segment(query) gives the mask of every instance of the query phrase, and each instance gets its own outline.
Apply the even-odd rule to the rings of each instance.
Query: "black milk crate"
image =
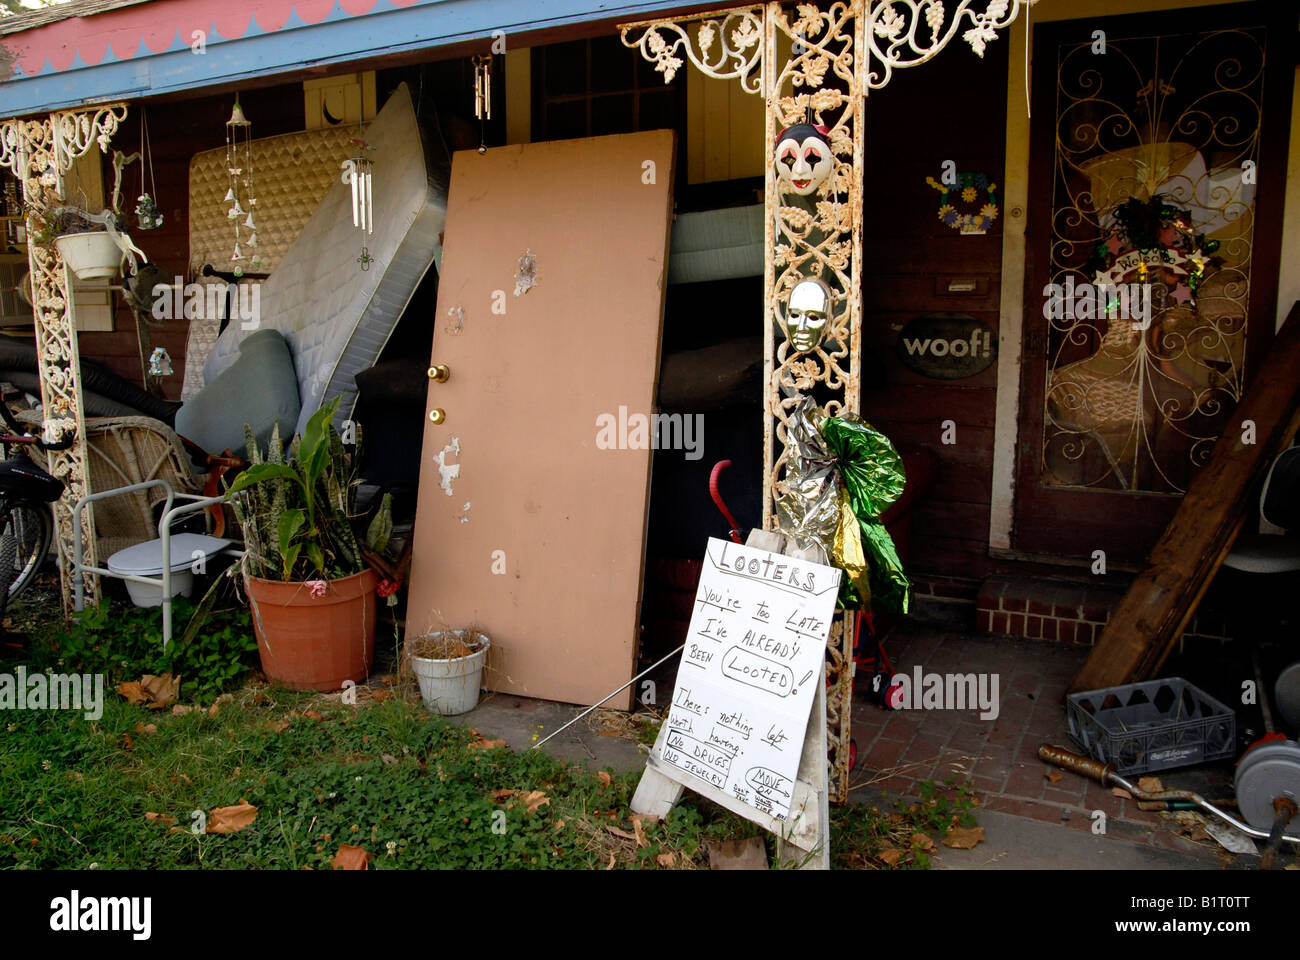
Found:
[[[1070,739],[1094,758],[1113,765],[1120,775],[1124,776],[1198,764],[1235,755],[1235,712],[1184,679],[1176,677],[1086,691],[1067,696],[1067,713]]]

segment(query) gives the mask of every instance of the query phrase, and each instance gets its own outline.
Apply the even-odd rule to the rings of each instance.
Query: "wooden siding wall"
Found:
[[[151,232],[131,231],[134,242],[170,277],[185,274],[188,264],[188,175],[190,159],[195,153],[223,145],[234,96],[223,95],[148,105],[148,126],[157,192],[155,198],[165,218],[163,227]],[[84,332],[78,337],[81,355],[142,386],[142,374],[133,317],[120,294],[115,294],[116,314],[113,332]],[[304,129],[304,98],[301,83],[241,92],[240,99],[246,115],[253,122],[253,135],[260,138]],[[188,321],[168,320],[150,329],[152,345],[164,347],[172,359],[175,374],[163,381],[166,398],[179,399],[182,385]],[[129,154],[140,150],[140,109],[134,104],[110,147]],[[130,224],[135,224],[134,209],[140,190],[141,164],[133,163],[123,172],[122,203]],[[106,194],[112,191],[111,153],[103,158]],[[213,264],[217,269],[226,269],[230,264]]]
[[[963,236],[938,220],[940,194],[926,183],[927,175],[939,181],[944,160],[953,160],[959,172],[984,172],[1000,187],[1003,181],[1007,45],[994,42],[981,61],[959,44],[920,68],[896,72],[889,86],[866,99],[864,212],[863,415],[901,447],[931,450],[940,462],[934,486],[914,518],[910,566],[917,572],[979,578],[989,573],[988,546],[997,364],[966,380],[937,380],[910,372],[896,357],[896,343],[900,329],[914,318],[934,312],[968,313],[998,333],[1003,208],[999,192],[999,217],[985,236]],[[978,294],[946,295],[949,279],[977,280]],[[954,421],[956,444],[942,444],[942,423]]]

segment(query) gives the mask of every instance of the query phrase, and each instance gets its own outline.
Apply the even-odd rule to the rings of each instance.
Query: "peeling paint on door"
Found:
[[[449,497],[453,495],[452,482],[460,475],[460,463],[447,463],[447,457],[452,454],[459,456],[461,451],[458,437],[453,437],[436,456],[440,478],[439,484],[444,493]]]

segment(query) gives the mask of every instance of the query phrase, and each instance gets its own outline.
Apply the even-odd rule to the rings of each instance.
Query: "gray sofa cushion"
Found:
[[[249,425],[262,448],[266,445],[277,420],[286,444],[292,435],[300,412],[299,389],[292,356],[284,339],[275,329],[263,328],[250,334],[241,342],[239,357],[180,408],[176,415],[176,431],[208,452],[216,454],[228,449],[242,456],[245,446],[243,427]]]

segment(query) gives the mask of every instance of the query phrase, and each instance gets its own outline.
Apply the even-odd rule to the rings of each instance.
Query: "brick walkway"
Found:
[[[1039,744],[1052,743],[1077,751],[1068,739],[1064,703],[1067,686],[1087,656],[1088,648],[1006,638],[962,636],[907,622],[884,645],[896,673],[910,674],[917,664],[927,673],[998,674],[1000,703],[997,719],[981,720],[978,710],[882,710],[861,693],[856,694],[852,732],[860,753],[850,783],[908,796],[916,796],[918,780],[942,781],[951,776],[974,781],[983,808],[1087,830],[1092,828],[1094,810],[1106,812],[1106,833],[1180,849],[1168,829],[1157,830],[1162,818],[1082,777],[1047,766],[1036,757]],[[1205,773],[1198,771],[1196,783],[1179,783],[1180,770],[1165,774],[1166,785],[1207,791]],[[1221,788],[1222,774],[1212,771],[1208,783],[1220,786],[1219,795],[1231,796],[1231,781]],[[1053,783],[1045,774],[1059,771],[1062,777]],[[871,681],[859,674],[861,686]]]

